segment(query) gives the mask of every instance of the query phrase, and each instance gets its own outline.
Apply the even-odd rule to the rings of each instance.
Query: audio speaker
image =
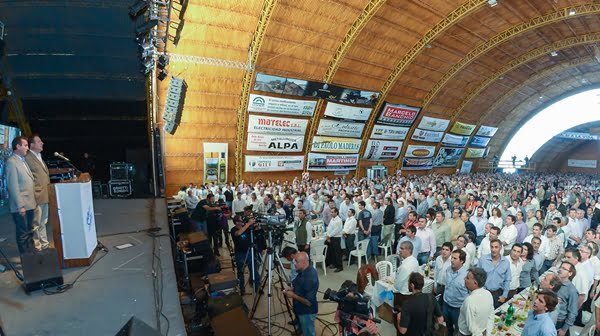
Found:
[[[58,260],[57,250],[50,248],[44,250],[22,254],[21,257],[22,269],[24,280],[24,288],[27,293],[44,288],[52,287],[62,285],[64,282],[61,269]]]
[[[163,118],[165,122],[164,126],[164,130],[170,134],[174,134],[180,121],[187,88],[186,82],[182,79],[173,76],[170,80],[167,95],[167,97],[163,114]]]
[[[161,336],[161,334],[155,329],[151,327],[147,324],[134,316],[121,328],[115,336]]]

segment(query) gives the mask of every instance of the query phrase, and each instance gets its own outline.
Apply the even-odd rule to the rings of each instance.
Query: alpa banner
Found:
[[[383,108],[377,120],[378,123],[390,124],[407,126],[412,125],[420,112],[421,108],[417,107],[400,104],[394,105],[395,104],[386,103]]]
[[[441,147],[434,161],[434,167],[456,167],[462,156],[464,152],[464,148],[459,148]]]
[[[418,129],[416,129],[413,134],[411,138],[412,140],[426,142],[440,142],[444,133],[442,132],[433,131],[429,131]]]
[[[435,153],[435,146],[410,145],[409,145],[406,150],[405,157],[409,157],[426,158],[433,157]]]
[[[464,147],[465,147],[468,141],[469,137],[470,136],[451,135],[453,134],[446,133],[443,138],[442,142],[441,142],[443,146]]]
[[[316,171],[324,171],[347,170],[355,170],[358,162],[358,154],[331,154],[309,153],[308,158],[307,170]]]
[[[433,158],[424,158],[426,159],[418,158],[403,158],[402,163],[402,169],[405,170],[431,170],[433,167]]]
[[[486,150],[485,148],[467,148],[465,158],[471,159],[478,158],[482,158],[485,156]]]
[[[597,168],[597,160],[586,160],[572,159],[568,159],[568,166],[570,167],[589,168]]]
[[[473,136],[469,144],[469,146],[480,148],[486,148],[489,143],[491,139],[492,138],[477,136]]]
[[[311,145],[311,151],[315,152],[336,153],[358,153],[361,145],[361,139],[347,138],[330,137],[320,136],[315,136]]]
[[[363,159],[368,160],[380,161],[397,159],[399,157],[402,147],[403,142],[399,141],[390,141],[376,140],[370,139],[367,144],[363,158]]]
[[[317,135],[332,136],[336,136],[357,138],[361,138],[364,128],[365,124],[361,123],[357,123],[345,122],[337,120],[325,119],[321,119],[317,131]]]
[[[280,118],[267,116],[249,115],[247,132],[254,133],[272,134],[293,135],[305,135],[308,122],[308,120],[302,119]]]
[[[328,102],[325,111],[324,115],[327,116],[336,118],[363,121],[367,121],[372,111],[372,108],[360,107],[351,106]]]
[[[286,152],[300,152],[303,150],[304,140],[304,136],[284,135],[259,134],[257,133],[248,133],[247,142],[247,150],[256,151]]]
[[[462,135],[467,135],[468,137],[472,133],[476,126],[477,125],[468,124],[459,122],[455,122],[455,123],[450,130],[451,133]]]
[[[374,139],[397,140],[405,140],[410,129],[409,127],[404,127],[381,125],[375,124],[372,131],[370,138]]]
[[[257,156],[245,155],[245,172],[260,172],[283,171],[303,170],[304,166],[304,155],[296,156]]]
[[[263,95],[250,94],[250,97],[248,107],[248,111],[283,115],[289,115],[309,117],[313,116],[317,101],[300,100],[288,99]]]
[[[481,126],[475,135],[480,136],[493,137],[498,129],[497,127],[485,126]]]
[[[445,119],[434,118],[425,116],[423,116],[418,126],[418,128],[426,130],[435,131],[442,131],[442,132],[446,130],[448,126],[450,121]]]

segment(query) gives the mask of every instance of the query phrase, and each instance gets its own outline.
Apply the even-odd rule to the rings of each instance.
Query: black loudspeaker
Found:
[[[255,335],[257,336],[261,334],[258,331],[250,321],[245,310],[241,307],[237,307],[212,319],[211,323],[215,336],[222,336],[241,335],[248,336]]]
[[[57,250],[49,248],[44,250],[28,253],[21,255],[22,270],[24,279],[24,288],[27,293],[44,288],[52,287],[62,285],[64,282],[61,269],[59,264]]]
[[[161,336],[161,334],[155,329],[149,326],[149,325],[133,316],[118,332],[115,336]]]
[[[170,80],[167,95],[163,116],[164,122],[165,120],[164,130],[170,134],[174,134],[180,121],[187,88],[185,80],[173,76]]]

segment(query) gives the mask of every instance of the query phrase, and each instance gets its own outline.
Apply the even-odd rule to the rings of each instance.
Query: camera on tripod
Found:
[[[356,285],[349,281],[345,281],[339,291],[336,292],[329,288],[324,292],[324,299],[338,303],[338,310],[347,314],[361,316],[369,316],[369,298],[364,296],[358,292]]]

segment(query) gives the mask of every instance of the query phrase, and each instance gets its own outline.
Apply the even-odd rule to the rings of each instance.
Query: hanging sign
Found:
[[[465,160],[463,160],[462,163],[460,171],[461,174],[466,174],[470,173],[473,165],[473,161]]]
[[[465,158],[473,159],[474,158],[482,158],[485,156],[486,150],[485,148],[468,148],[466,152]]]
[[[397,159],[400,154],[402,147],[403,142],[399,141],[392,141],[374,140],[370,139],[367,144],[363,158],[363,159],[368,160],[380,161]]]
[[[448,126],[450,121],[445,119],[434,118],[426,116],[423,116],[418,126],[418,128],[426,130],[435,131],[444,131],[446,130]]]
[[[386,103],[383,108],[381,112],[377,121],[381,123],[388,124],[403,125],[405,126],[412,125],[420,112],[421,108],[417,107],[400,104],[394,105],[395,104]]]
[[[367,121],[372,111],[372,108],[360,107],[351,106],[328,102],[325,111],[324,115],[326,116],[338,118],[343,119],[348,119],[362,121]]]
[[[312,143],[311,147],[311,151],[317,152],[334,153],[358,153],[361,143],[361,139],[347,138],[330,137],[320,136],[315,136]]]
[[[303,170],[304,164],[304,156],[256,156],[246,155],[245,160],[245,172],[281,171],[286,171]]]
[[[398,140],[404,140],[407,136],[410,129],[409,127],[400,127],[394,126],[380,125],[376,124],[373,128],[370,138],[375,139]]]
[[[300,152],[303,150],[304,140],[304,136],[284,135],[276,135],[252,133],[248,133],[247,142],[247,150],[258,151],[287,152]]]
[[[489,143],[491,139],[492,138],[477,136],[473,136],[469,144],[469,146],[480,148],[486,148]]]
[[[212,182],[219,183],[227,183],[228,161],[228,143],[203,143],[204,157],[204,183]]]
[[[459,148],[441,147],[434,161],[434,167],[456,167],[458,163],[464,152],[464,148]]]
[[[423,159],[417,158],[403,158],[403,160],[402,169],[407,170],[431,170],[433,167],[433,158],[427,158]]]
[[[476,126],[477,125],[468,124],[459,122],[455,122],[455,123],[450,130],[451,133],[462,135],[471,135]]]
[[[413,134],[411,138],[412,140],[426,142],[440,142],[444,133],[442,132],[433,131],[429,131],[418,129],[416,129]]]
[[[465,147],[468,141],[469,137],[470,136],[464,136],[454,135],[447,133],[446,133],[443,138],[442,142],[441,142],[443,146],[444,146]]]
[[[476,135],[480,136],[493,137],[498,129],[497,127],[485,126],[481,126],[477,132]]]
[[[568,159],[568,166],[571,167],[590,168],[597,168],[597,160],[584,160],[572,159]]]
[[[317,135],[332,136],[350,137],[357,138],[361,138],[365,126],[363,123],[359,123],[345,122],[337,120],[327,119],[321,119],[317,131]]]
[[[435,146],[410,145],[407,148],[405,155],[407,157],[411,157],[424,158],[433,157],[435,152]]]
[[[356,170],[356,166],[358,162],[358,154],[331,154],[309,153],[308,158],[308,163],[307,170],[318,171],[352,170]]]
[[[302,119],[296,119],[272,117],[268,116],[249,115],[248,124],[248,132],[257,133],[273,134],[296,135],[304,135],[306,131],[308,120]]]
[[[248,109],[249,112],[257,112],[274,114],[287,115],[304,116],[309,117],[313,116],[317,101],[287,99],[255,94],[250,94]]]

